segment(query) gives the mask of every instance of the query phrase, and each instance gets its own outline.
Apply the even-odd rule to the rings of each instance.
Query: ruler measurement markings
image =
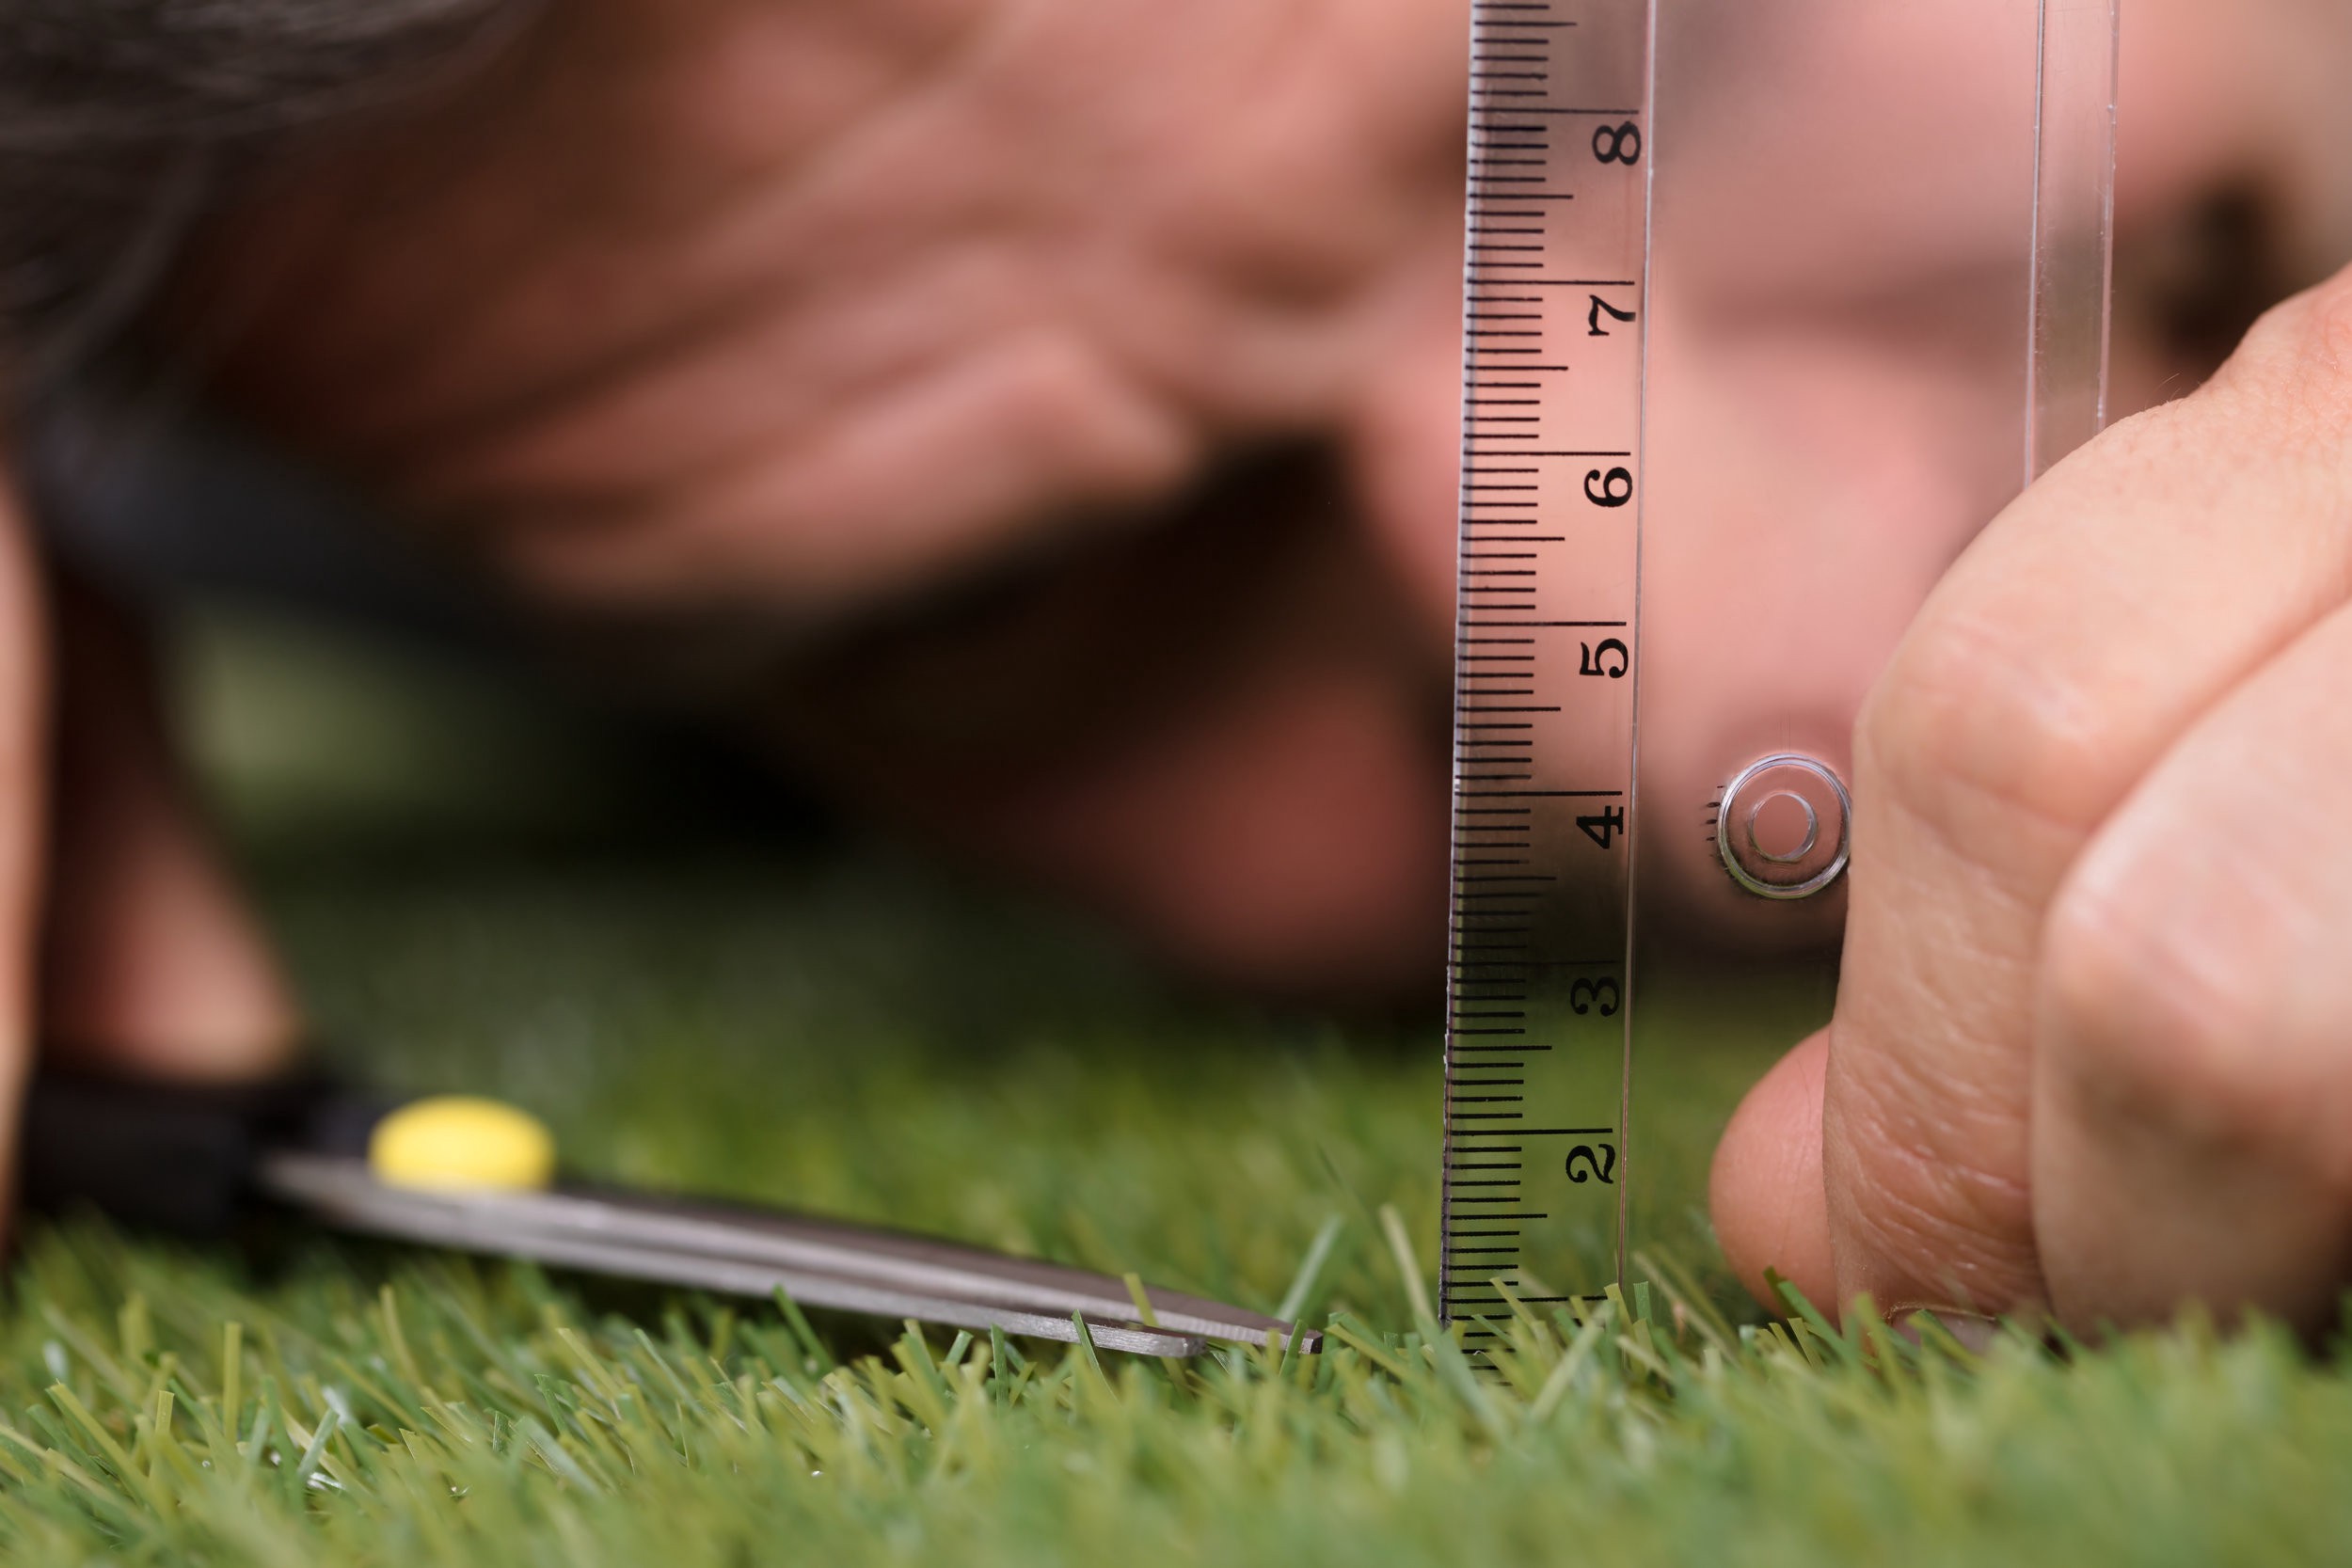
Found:
[[[1597,107],[1617,96],[1553,97],[1591,72],[1557,53],[1581,24],[1549,0],[1474,0],[1466,261],[1464,414],[1457,644],[1452,985],[1447,1070],[1448,1153],[1440,1310],[1508,1307],[1490,1281],[1518,1275],[1525,1234],[1516,1226],[1484,1231],[1454,1222],[1454,1206],[1490,1210],[1515,1201],[1477,1190],[1518,1191],[1530,1179],[1522,1154],[1528,1138],[1614,1136],[1613,1129],[1524,1126],[1544,1085],[1522,1072],[1565,1042],[1514,1037],[1509,1044],[1473,1044],[1474,1035],[1526,1036],[1539,975],[1609,974],[1612,965],[1538,950],[1538,911],[1549,908],[1561,878],[1532,867],[1539,816],[1601,808],[1621,820],[1629,810],[1625,790],[1549,787],[1535,761],[1540,733],[1575,721],[1570,703],[1544,703],[1558,641],[1498,632],[1626,631],[1630,617],[1556,621],[1545,615],[1557,552],[1525,546],[1567,544],[1564,531],[1505,533],[1555,519],[1553,494],[1569,499],[1557,464],[1631,457],[1629,447],[1576,441],[1556,400],[1567,390],[1551,344],[1569,328],[1552,317],[1575,288],[1635,288],[1632,278],[1583,276],[1556,264],[1554,226],[1586,192],[1553,128],[1579,116],[1643,120],[1641,113]],[[1518,1213],[1464,1213],[1480,1227],[1550,1219],[1547,1205]],[[1646,0],[1595,0],[1623,9]]]

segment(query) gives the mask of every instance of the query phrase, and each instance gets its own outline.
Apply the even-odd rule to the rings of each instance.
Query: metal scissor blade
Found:
[[[744,1208],[580,1190],[524,1193],[434,1193],[386,1187],[358,1160],[283,1151],[264,1157],[258,1175],[262,1191],[342,1228],[474,1251],[535,1259],[563,1266],[753,1295],[766,1295],[780,1288],[803,1304],[1070,1341],[1076,1313],[1099,1346],[1158,1355],[1197,1355],[1210,1338],[1263,1346],[1270,1334],[1291,1340],[1292,1327],[1271,1318],[1174,1292],[1148,1292],[1157,1326],[1139,1323],[1123,1281],[924,1238]],[[1298,1349],[1319,1349],[1319,1335],[1296,1335]]]
[[[611,1232],[662,1246],[818,1270],[843,1272],[916,1291],[945,1291],[960,1298],[1095,1318],[1133,1319],[1137,1308],[1123,1280],[1041,1260],[1021,1259],[927,1237],[747,1207],[575,1189],[566,1195],[595,1206],[573,1209],[572,1215]],[[1262,1347],[1271,1334],[1288,1342],[1294,1326],[1266,1315],[1159,1288],[1146,1288],[1145,1299],[1159,1328]],[[1319,1349],[1320,1336],[1311,1332],[1301,1349]]]

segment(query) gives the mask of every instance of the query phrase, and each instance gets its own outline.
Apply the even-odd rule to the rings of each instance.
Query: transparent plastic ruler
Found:
[[[1441,1296],[1447,1317],[1507,1312],[1497,1277],[1515,1283],[1522,1299],[1553,1295],[1530,1270],[1533,1238],[1569,1232],[1572,1255],[1621,1257],[1629,1086],[1626,1065],[1632,853],[1642,424],[1649,193],[1652,19],[1649,6],[1597,0],[1477,0],[1474,14],[1466,265],[1465,388],[1458,600],[1452,943],[1448,1037]],[[1556,1287],[1584,1291],[1606,1280],[1562,1276]]]
[[[1868,671],[1820,677],[1819,624],[1872,596],[1836,584],[1933,578],[1912,558],[1950,549],[2104,419],[2117,17],[2109,0],[1474,0],[1472,30],[1441,1305],[1454,1321],[1595,1294],[1623,1278],[1645,1212],[1688,1227],[1703,1194],[1649,1193],[1635,1106],[1678,1089],[1636,1024],[1686,973],[1803,971],[1828,995],[1850,845],[1845,732]],[[1846,344],[1848,295],[1905,327],[1946,277],[1970,328],[1881,356],[1884,384],[1839,385],[1836,358],[1737,331],[1751,297]],[[1809,591],[1800,562],[1739,553],[1779,536],[1797,553],[1861,494],[1891,495],[1883,452],[1909,444],[1965,477],[1927,495],[1915,522],[1898,503],[1830,536],[1850,542]],[[1951,385],[1998,385],[1947,419],[1905,426],[1914,372],[1943,355]],[[1731,458],[1749,426],[1809,458],[1794,486]],[[1701,329],[1653,318],[1691,303],[1725,322],[1727,376],[1712,379]],[[1857,613],[1848,660],[1881,662],[1902,617]],[[1697,696],[1710,669],[1757,690],[1718,716]],[[1839,409],[1882,406],[1888,425],[1839,448]],[[1656,961],[1660,925],[1692,936],[1689,954]],[[1883,63],[1927,54],[1915,85]],[[1937,115],[1952,120],[1952,156],[1940,162]],[[1772,682],[1777,659],[1813,678]]]

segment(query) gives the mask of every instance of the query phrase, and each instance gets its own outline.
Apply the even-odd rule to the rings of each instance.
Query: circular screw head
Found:
[[[1826,764],[1798,753],[1777,753],[1750,764],[1724,787],[1717,816],[1717,844],[1724,867],[1739,886],[1758,896],[1784,901],[1808,898],[1831,887],[1845,871],[1850,858],[1851,801],[1845,784]]]

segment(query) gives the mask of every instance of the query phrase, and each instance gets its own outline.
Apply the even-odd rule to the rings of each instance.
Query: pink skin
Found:
[[[1452,594],[1463,32],[1459,0],[573,0],[494,71],[290,166],[210,234],[157,326],[218,365],[221,392],[286,436],[381,486],[453,552],[485,564],[553,627],[756,730],[849,800],[1114,911],[1181,961],[1260,986],[1422,990],[1440,949],[1445,659]],[[2048,559],[2001,544],[2145,497],[2157,470],[2172,494],[2265,431],[2247,411],[2181,415],[2088,457],[1975,547],[1915,627],[1913,610],[2011,483],[1970,454],[2013,396],[2012,355],[1984,348],[1964,303],[2009,229],[1988,204],[2005,143],[1841,146],[1940,170],[1897,221],[1883,205],[1801,229],[1740,215],[1744,147],[1690,170],[1733,230],[1692,241],[1659,364],[1684,378],[1685,440],[1728,464],[1667,467],[1656,503],[1715,520],[1655,561],[1701,611],[1827,560],[1804,591],[1836,607],[1725,659],[1700,612],[1657,643],[1655,751],[1674,789],[1710,788],[1761,694],[1808,715],[1830,755],[1908,626],[1852,756],[1867,798],[1840,1023],[1750,1100],[1718,1164],[1717,1218],[1742,1269],[1779,1265],[1820,1294],[2145,1314],[2185,1287],[2302,1307],[2312,1285],[2256,1241],[2230,1252],[2226,1279],[2169,1276],[2131,1245],[2132,1185],[2187,1140],[2217,1169],[2259,1142],[2288,1094],[2233,1109],[2218,1132],[2180,1113],[2228,1042],[2201,1012],[2134,1029],[2126,997],[2163,929],[2108,930],[2116,911],[2172,908],[2122,804],[2217,787],[2178,746],[2211,713],[2315,769],[2333,756],[2304,664],[2267,673],[2293,638],[2260,597],[2230,602],[2234,653],[2210,649],[2160,719],[2052,739],[2019,666],[1980,658],[1975,685],[1950,689],[1965,628],[2029,610],[2062,621],[2209,568],[2110,549]],[[2220,182],[2260,182],[2293,265],[2328,252],[2342,231],[2344,24],[2296,1],[2139,0],[2133,10],[2128,230],[2157,237]],[[2046,739],[2065,767],[2026,768],[2024,803],[2060,814],[2015,876],[1919,863],[1888,802]],[[1977,56],[1953,8],[1885,8],[1875,28],[1780,47],[1963,118],[2014,71]],[[2325,1026],[2352,1009],[2323,990],[2294,1001],[2299,1090],[2352,1080]],[[2243,919],[2313,946],[2334,910],[2282,867]],[[2068,633],[2086,669],[2069,713],[2141,712],[2138,673],[2099,665],[2095,615]],[[2314,1159],[2229,1177],[2333,1226],[2340,1196]],[[2149,403],[2206,371],[2143,332],[2122,346],[2126,402]],[[2332,397],[2322,332],[2271,382]],[[1960,1008],[1989,953],[2027,1007]],[[2237,949],[2205,993],[2244,1004],[2261,954]],[[1726,31],[1724,114],[1763,64]],[[1958,758],[1905,703],[1979,722]],[[2227,499],[2240,519],[2289,505],[2252,478]],[[1756,529],[1744,485],[1805,499]],[[2052,969],[2042,918],[2066,886],[2075,901]],[[1787,123],[1789,156],[1820,152],[1813,127]]]

